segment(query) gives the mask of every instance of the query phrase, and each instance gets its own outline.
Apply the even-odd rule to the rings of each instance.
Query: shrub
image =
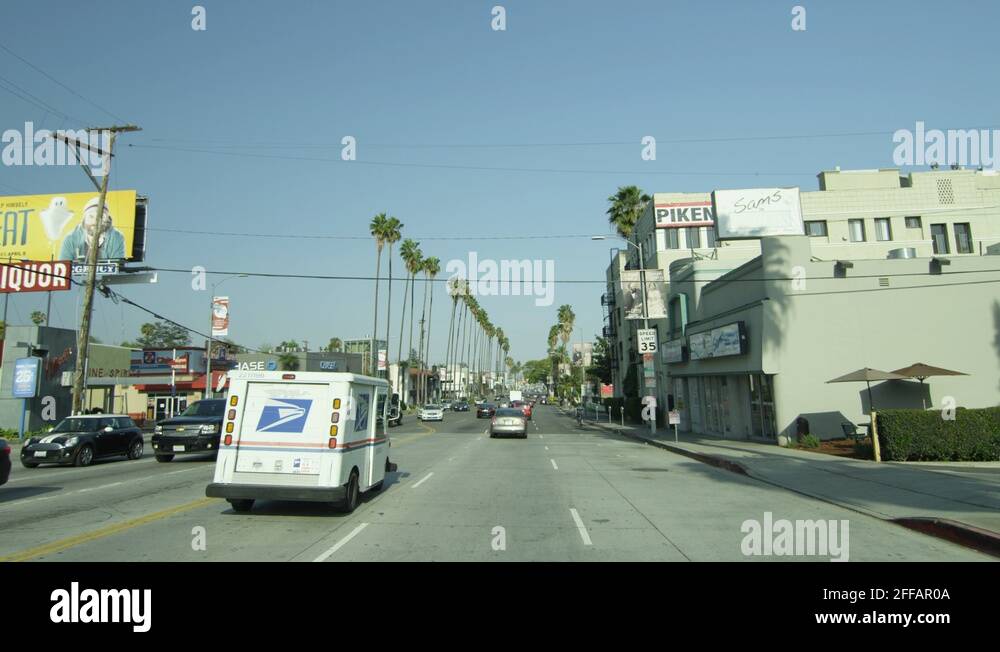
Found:
[[[993,461],[1000,460],[1000,407],[975,409],[957,408],[953,420],[945,420],[940,410],[887,410],[877,413],[877,423],[883,459],[895,461]]]
[[[820,445],[820,441],[818,437],[811,434],[807,434],[802,437],[801,442],[802,447],[807,448],[818,448]]]

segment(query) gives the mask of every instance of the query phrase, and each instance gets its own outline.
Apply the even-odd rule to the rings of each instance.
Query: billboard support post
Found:
[[[87,252],[87,271],[84,292],[84,299],[77,341],[77,357],[74,371],[72,397],[72,414],[80,414],[82,409],[83,393],[85,378],[85,365],[89,352],[89,341],[94,294],[96,283],[97,260],[100,248],[99,231],[104,214],[110,177],[110,163],[117,134],[121,132],[139,131],[139,127],[132,124],[92,130],[110,133],[108,150],[105,154],[107,164],[101,184],[97,214],[97,222],[95,238]]]

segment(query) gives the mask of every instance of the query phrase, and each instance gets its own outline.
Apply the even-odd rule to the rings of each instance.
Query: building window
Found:
[[[715,226],[711,226],[706,228],[706,247],[711,248],[717,247],[716,232]]]
[[[685,228],[687,245],[689,249],[701,248],[700,227],[690,227],[686,229]]]
[[[968,254],[973,253],[973,243],[971,235],[970,223],[954,223],[954,229],[956,244],[956,252],[962,254]]]
[[[905,219],[905,226],[908,228],[914,228],[918,229],[922,228],[921,217],[917,216],[906,216]]]
[[[824,237],[828,236],[827,223],[824,219],[823,221],[805,221],[806,235],[812,237]]]
[[[933,250],[934,254],[950,254],[950,249],[947,231],[945,224],[931,224],[931,235],[933,246]]]
[[[848,221],[850,236],[850,241],[855,242],[866,242],[866,235],[865,231],[864,220],[860,219],[853,219]]]
[[[876,240],[881,241],[891,241],[892,239],[891,223],[889,218],[876,218],[875,221]]]
[[[678,230],[677,228],[670,228],[665,230],[666,232],[666,249],[679,249],[680,247],[679,243]]]

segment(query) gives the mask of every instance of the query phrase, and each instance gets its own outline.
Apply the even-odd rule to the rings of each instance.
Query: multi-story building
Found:
[[[377,358],[372,358],[372,349],[389,351],[385,340],[369,338],[345,340],[343,344],[345,353],[361,354],[363,362],[363,373],[371,375],[376,375],[373,371],[377,366]],[[384,368],[378,375],[384,375],[386,371]]]
[[[903,175],[897,169],[836,170],[819,173],[819,190],[801,192],[802,213],[812,261],[916,259],[974,257],[1000,252],[1000,175],[993,171],[961,169],[935,169]],[[634,228],[631,242],[643,244],[643,267],[663,270],[668,285],[668,318],[649,322],[657,330],[661,349],[692,319],[693,308],[686,293],[673,292],[670,286],[679,281],[701,287],[721,278],[761,255],[759,239],[718,241],[710,193],[656,193]],[[639,268],[638,246],[628,245],[614,253],[606,274],[608,289],[601,299],[606,321],[604,333],[612,347],[615,395],[619,397],[630,365],[637,369],[641,381],[641,365],[635,343],[635,331],[643,321],[625,319],[621,281],[624,270]],[[659,404],[667,404],[670,394],[669,367],[658,361],[656,372]]]

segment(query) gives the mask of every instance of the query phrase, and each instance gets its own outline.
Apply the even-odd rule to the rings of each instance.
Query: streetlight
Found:
[[[643,248],[641,242],[634,243],[626,238],[614,235],[609,236],[605,235],[595,235],[590,237],[593,240],[604,240],[609,237],[623,241],[638,250],[641,293],[643,309],[643,330],[649,330],[648,309],[646,293],[645,269]],[[656,416],[654,411],[650,423],[650,430],[653,435],[656,431]],[[655,402],[656,391],[655,362],[654,367],[653,385],[650,389]],[[645,377],[642,373],[643,381],[645,384]]]
[[[208,331],[208,342],[206,350],[206,364],[205,387],[203,398],[208,400],[210,391],[214,394],[214,388],[210,388],[211,382],[211,345],[213,341],[213,327],[214,317],[215,297],[216,289],[227,281],[236,278],[246,278],[250,275],[244,274],[240,274],[227,277],[217,283],[212,284],[212,297],[210,309],[210,323]]]

